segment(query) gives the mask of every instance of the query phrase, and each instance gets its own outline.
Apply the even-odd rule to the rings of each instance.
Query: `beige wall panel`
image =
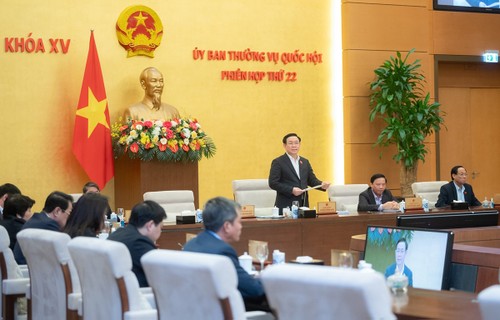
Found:
[[[430,18],[429,11],[424,7],[413,7],[397,5],[386,5],[347,3],[343,5],[343,24],[344,48],[353,49],[378,50],[386,50],[391,49],[396,50],[405,51],[415,48],[420,51],[428,51],[428,42],[430,22]]]
[[[500,21],[499,16],[495,14],[473,13],[438,11],[432,11],[433,37],[434,54],[467,55],[481,55],[485,50],[490,49],[499,50],[500,46]]]
[[[383,62],[396,54],[395,51],[370,51],[348,50],[344,50],[344,96],[370,96],[369,84],[375,78],[374,70],[383,64]],[[433,56],[422,52],[414,52],[410,57],[410,61],[417,59],[421,59],[421,69],[427,81],[424,88],[425,92],[431,92],[432,97],[434,90],[433,72],[434,68]],[[408,52],[401,52],[404,57]]]
[[[417,6],[424,7],[428,5],[430,1],[431,1],[430,4],[432,8],[432,0],[347,0],[342,0],[343,3],[361,3],[368,4],[366,3],[375,4],[382,4],[386,5],[387,4],[396,5],[413,6]]]

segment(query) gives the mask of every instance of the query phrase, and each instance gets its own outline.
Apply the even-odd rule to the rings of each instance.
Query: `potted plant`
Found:
[[[441,116],[440,106],[439,102],[430,102],[430,93],[424,94],[425,77],[420,71],[421,64],[418,59],[411,63],[407,62],[409,57],[416,49],[411,49],[403,59],[400,52],[396,52],[396,57],[392,57],[384,62],[381,66],[374,70],[375,78],[370,84],[371,93],[370,98],[370,104],[371,110],[369,116],[371,122],[378,117],[382,119],[386,125],[379,134],[375,145],[385,146],[396,145],[397,153],[392,157],[400,166],[400,181],[401,193],[403,197],[413,196],[411,185],[416,179],[419,160],[425,161],[425,156],[428,152],[424,142],[426,137],[439,129],[444,120]]]

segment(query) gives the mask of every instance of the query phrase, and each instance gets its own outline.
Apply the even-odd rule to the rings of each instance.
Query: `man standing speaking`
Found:
[[[299,201],[300,206],[308,206],[307,187],[315,187],[327,190],[331,182],[320,181],[315,175],[311,165],[307,159],[298,155],[300,148],[301,138],[295,133],[289,133],[282,138],[285,154],[273,160],[271,166],[269,177],[269,187],[277,191],[277,195],[275,203],[276,207],[280,208],[281,213],[283,208],[292,207],[292,201]]]

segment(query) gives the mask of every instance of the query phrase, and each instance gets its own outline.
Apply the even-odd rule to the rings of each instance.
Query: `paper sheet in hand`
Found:
[[[320,185],[316,185],[318,186],[310,187],[309,187],[303,190],[304,191],[308,191],[314,189],[320,188],[322,186]]]

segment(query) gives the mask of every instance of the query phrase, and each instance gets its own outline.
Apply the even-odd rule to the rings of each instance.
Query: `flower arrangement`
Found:
[[[185,118],[168,120],[169,121],[151,120],[140,121],[138,120],[129,120],[123,124],[121,117],[118,122],[112,125],[112,133],[113,148],[115,159],[126,154],[132,159],[139,159],[143,161],[149,161],[155,158],[160,161],[173,162],[195,162],[200,160],[204,155],[207,159],[215,155],[216,148],[211,138],[207,136],[196,119]]]

